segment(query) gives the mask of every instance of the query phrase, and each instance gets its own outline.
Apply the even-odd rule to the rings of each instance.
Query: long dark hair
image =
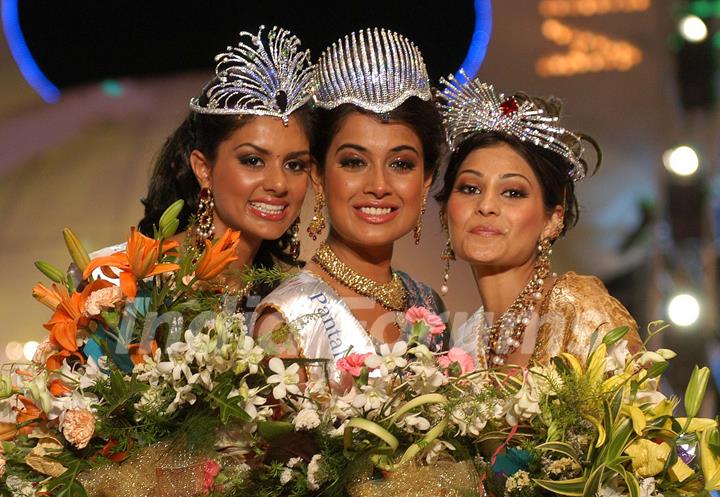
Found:
[[[423,147],[424,165],[425,176],[431,175],[435,177],[444,148],[444,132],[442,124],[442,118],[436,105],[433,101],[426,101],[414,96],[409,98],[395,109],[387,113],[379,114],[372,112],[351,104],[343,104],[331,110],[317,109],[315,142],[312,149],[313,155],[317,161],[320,172],[324,172],[326,154],[332,140],[345,120],[351,113],[356,112],[371,116],[382,122],[391,123],[400,123],[409,126],[419,137]]]
[[[542,189],[544,208],[550,213],[558,204],[564,208],[563,228],[560,235],[564,235],[568,230],[577,224],[580,212],[578,201],[575,192],[575,184],[569,175],[572,165],[567,159],[556,153],[537,145],[519,139],[513,135],[494,131],[490,132],[477,132],[468,136],[453,150],[449,156],[441,190],[435,195],[435,199],[444,206],[451,195],[460,167],[464,161],[473,151],[503,143],[508,145],[526,160],[538,179]],[[513,97],[519,102],[529,99],[547,115],[553,117],[560,115],[561,105],[558,99],[547,100],[518,93]],[[595,165],[590,169],[585,159],[581,157],[581,165],[585,171],[594,174],[600,165],[602,157],[601,151],[596,141],[588,135],[575,133],[595,151]],[[576,140],[567,145],[579,145]],[[580,150],[574,150],[575,154],[580,155]]]
[[[216,161],[219,145],[235,131],[252,120],[253,116],[212,115],[190,112],[181,124],[167,140],[158,154],[150,181],[147,195],[142,201],[146,211],[138,226],[141,233],[152,237],[154,228],[159,222],[160,217],[167,207],[180,198],[185,201],[184,206],[179,216],[180,223],[178,231],[187,230],[191,217],[198,209],[200,186],[190,164],[190,155],[193,150],[199,150],[212,165]],[[292,235],[289,231],[276,240],[264,240],[261,245],[253,261],[253,265],[271,267],[278,261],[288,264],[296,263],[288,251]],[[312,144],[313,119],[311,111],[307,105],[294,113],[300,120],[302,126]]]

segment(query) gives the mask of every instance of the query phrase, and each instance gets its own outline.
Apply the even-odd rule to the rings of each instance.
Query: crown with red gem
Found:
[[[309,50],[299,51],[300,39],[283,28],[274,27],[267,34],[266,40],[261,36],[265,26],[260,26],[257,36],[247,32],[240,32],[241,41],[234,47],[229,46],[226,52],[218,54],[215,58],[217,64],[215,69],[216,75],[206,86],[201,96],[190,99],[190,108],[196,112],[206,114],[241,115],[265,115],[281,118],[286,125],[290,114],[308,102],[312,98],[311,83],[313,66],[311,62]]]
[[[519,101],[515,98],[496,93],[493,86],[468,77],[461,68],[460,73],[465,80],[462,84],[453,75],[440,79],[444,87],[440,95],[442,111],[447,132],[448,141],[451,147],[456,147],[471,134],[482,132],[498,132],[511,135],[521,140],[549,150],[565,158],[571,166],[568,174],[573,181],[577,182],[585,176],[585,167],[581,158],[583,150],[581,137],[557,125],[558,117],[547,115],[544,110],[530,100]]]

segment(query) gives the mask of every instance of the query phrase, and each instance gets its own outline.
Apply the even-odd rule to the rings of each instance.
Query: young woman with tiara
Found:
[[[242,296],[253,290],[239,280],[238,274],[250,266],[272,267],[278,263],[293,265],[299,253],[298,216],[307,190],[311,160],[312,116],[310,108],[312,67],[309,51],[299,51],[300,40],[288,31],[275,27],[264,36],[262,25],[256,35],[243,31],[239,44],[218,55],[215,75],[205,86],[200,95],[190,101],[190,113],[165,143],[156,161],[144,203],[146,213],[139,224],[139,231],[150,237],[166,208],[179,199],[185,200],[179,218],[179,232],[174,239],[202,251],[206,241],[221,237],[229,229],[240,232],[235,260],[226,275],[221,275],[215,282]],[[123,248],[116,246],[101,251],[107,253]]]
[[[471,354],[482,368],[508,364],[525,366],[531,361],[546,363],[561,352],[569,352],[583,361],[589,352],[592,336],[597,330],[600,336],[622,325],[630,329],[624,337],[630,350],[638,350],[640,343],[636,323],[623,306],[609,294],[598,278],[569,272],[559,276],[550,272],[551,246],[578,221],[578,206],[573,186],[587,174],[584,144],[594,147],[599,165],[601,153],[594,140],[586,135],[572,132],[558,125],[560,103],[518,94],[508,97],[496,94],[492,86],[466,78],[463,84],[451,77],[445,83],[443,112],[452,149],[441,192],[437,196],[449,233],[444,257],[446,282],[450,260],[456,257],[469,263],[474,274],[482,305],[463,325],[454,330],[453,342]]]
[[[431,97],[431,89],[421,53],[414,44],[401,35],[384,29],[367,29],[344,37],[325,50],[317,63],[314,73],[314,98],[319,109],[313,155],[317,161],[312,173],[315,196],[315,215],[307,230],[314,239],[321,234],[326,224],[324,211],[327,206],[329,234],[302,272],[284,282],[261,302],[256,311],[255,335],[271,333],[274,341],[282,341],[279,352],[289,356],[329,360],[327,367],[333,380],[341,378],[333,363],[350,351],[360,354],[374,351],[379,344],[391,344],[408,338],[403,319],[408,308],[419,305],[439,314],[443,304],[432,289],[393,269],[391,264],[394,243],[412,230],[419,244],[426,197],[436,171],[443,139],[440,115]],[[427,338],[431,350],[443,347],[442,334]],[[289,335],[277,336],[280,329],[291,330]]]

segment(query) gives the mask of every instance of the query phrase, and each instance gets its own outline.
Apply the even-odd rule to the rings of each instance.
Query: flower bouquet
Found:
[[[229,230],[215,243],[207,242],[202,253],[167,239],[176,232],[181,201],[166,210],[152,239],[132,229],[126,248],[106,257],[91,259],[70,229],[63,233],[79,279],[42,261],[35,265],[54,282],[50,288],[38,283],[32,294],[54,312],[45,326],[50,336],[39,346],[31,363],[4,365],[0,379],[0,495],[29,496],[35,495],[84,496],[197,495],[222,486],[238,467],[233,451],[246,440],[249,421],[271,413],[255,384],[266,387],[262,351],[248,336],[239,296],[214,283],[234,260],[239,234]],[[261,269],[235,277],[245,285],[277,279],[278,271]]]
[[[667,398],[657,390],[660,378],[675,353],[666,349],[630,353],[623,338],[628,328],[617,328],[600,339],[595,335],[589,356],[584,364],[566,352],[552,359],[551,364],[512,372],[493,371],[489,377],[497,396],[493,403],[495,412],[476,441],[486,447],[483,479],[489,494],[523,497],[547,495],[618,497],[660,497],[701,495],[720,488],[720,440],[717,420],[697,418],[709,376],[708,368],[695,368],[684,397],[686,417],[672,416],[679,400]],[[659,323],[652,323],[649,329],[650,337],[663,330]]]

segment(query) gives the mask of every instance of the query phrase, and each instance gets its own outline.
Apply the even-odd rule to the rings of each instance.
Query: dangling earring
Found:
[[[203,187],[200,191],[198,208],[196,214],[195,242],[197,250],[203,250],[205,247],[205,240],[213,241],[215,228],[213,223],[214,207],[214,198],[210,187]]]
[[[552,253],[552,245],[553,239],[548,237],[541,240],[538,245],[537,250],[538,255],[535,263],[534,274],[534,279],[540,279],[540,287],[542,287],[543,281],[550,273],[550,256]]]
[[[300,218],[298,217],[288,230],[291,235],[289,246],[290,257],[296,262],[300,254],[300,243],[298,233],[299,232]]]
[[[315,196],[314,214],[312,219],[307,228],[307,232],[313,240],[317,240],[318,235],[320,235],[326,226],[325,219],[323,212],[323,209],[325,205],[325,199],[322,192],[318,191]]]
[[[422,231],[422,219],[424,214],[426,210],[427,196],[428,195],[424,194],[422,204],[421,210],[413,230],[413,234],[414,242],[416,246],[420,244],[421,237]]]
[[[455,255],[453,250],[451,244],[450,236],[448,234],[448,238],[444,249],[441,254],[441,258],[444,262],[443,279],[443,284],[441,285],[440,292],[443,296],[447,294],[449,290],[448,284],[449,280],[450,266],[450,262],[455,260]]]

